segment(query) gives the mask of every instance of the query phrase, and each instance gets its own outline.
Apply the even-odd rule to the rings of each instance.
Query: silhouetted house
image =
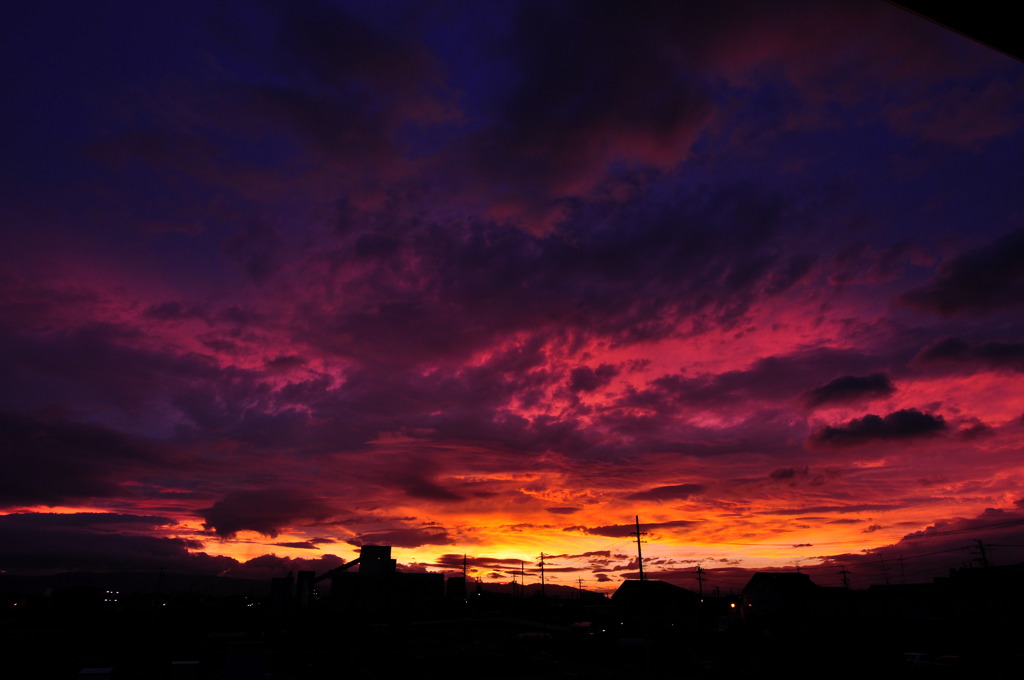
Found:
[[[1024,608],[1024,564],[1004,566],[994,566],[979,568],[966,568],[951,570],[948,577],[935,579],[935,584],[942,592],[946,615],[959,618],[1009,617],[1017,619]]]
[[[766,622],[803,619],[816,612],[816,606],[820,599],[820,587],[813,583],[807,574],[796,572],[756,572],[741,592],[743,619],[750,622]]]
[[[922,621],[936,616],[941,608],[939,591],[934,584],[929,583],[913,584],[872,585],[861,594],[859,610],[864,617],[894,621]]]
[[[675,626],[690,628],[696,624],[698,611],[700,604],[700,596],[693,591],[658,580],[627,580],[622,583],[612,596],[612,601],[619,621],[626,627],[650,627],[661,628]]]
[[[452,603],[465,603],[467,596],[466,579],[463,575],[458,577],[448,577],[446,584],[446,599]]]
[[[915,623],[930,621],[955,622],[959,625],[974,626],[999,619],[1017,621],[1024,606],[1024,564],[1001,567],[951,569],[949,576],[936,578],[932,583],[875,585],[860,593],[858,600],[858,611],[863,617]]]

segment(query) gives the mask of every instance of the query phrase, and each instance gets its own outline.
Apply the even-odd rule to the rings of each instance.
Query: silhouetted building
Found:
[[[391,574],[396,573],[396,560],[391,558],[391,546],[364,545],[360,547],[359,568],[359,573],[364,574]]]
[[[451,603],[465,602],[467,596],[466,577],[461,576],[457,577],[448,577],[446,584],[446,599]]]
[[[312,604],[315,579],[315,571],[299,571],[297,576],[295,596],[296,607],[303,610],[309,608]]]
[[[293,575],[290,571],[286,577],[276,577],[271,579],[270,607],[275,611],[285,611],[293,608],[295,597],[295,587]]]
[[[701,598],[696,592],[658,580],[626,580],[620,586],[611,597],[618,619],[627,627],[665,627],[674,626],[691,627],[696,624]]]
[[[820,587],[812,582],[808,575],[797,572],[756,572],[741,592],[743,618],[748,621],[774,621],[807,617],[811,612],[819,595]]]

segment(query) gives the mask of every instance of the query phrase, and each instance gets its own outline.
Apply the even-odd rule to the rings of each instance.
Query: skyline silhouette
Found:
[[[868,672],[888,677],[1015,677],[1021,658],[1019,642],[1012,636],[1024,598],[1024,565],[959,569],[929,583],[873,586],[864,590],[823,587],[799,571],[754,572],[741,591],[726,594],[697,592],[655,579],[625,579],[610,597],[580,589],[538,584],[531,591],[467,588],[465,576],[401,572],[390,557],[391,546],[365,546],[357,559],[322,575],[306,570],[262,582],[161,573],[155,588],[152,574],[71,574],[25,580],[0,575],[0,599],[4,612],[0,628],[12,646],[4,662],[11,678],[309,678],[337,672],[343,664],[350,672],[376,677],[411,672],[449,677],[508,678],[542,664],[546,677],[620,677],[625,670],[673,669],[680,677],[740,678],[786,670],[790,677],[817,677],[839,658],[843,663],[829,672],[837,677],[861,677]]]

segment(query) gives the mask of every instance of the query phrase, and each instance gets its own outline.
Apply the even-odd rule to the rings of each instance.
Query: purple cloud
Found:
[[[1024,304],[1024,228],[1006,234],[984,246],[951,259],[942,266],[935,277],[926,285],[907,292],[900,298],[904,303],[912,307],[949,316],[960,314],[985,315]]]
[[[609,383],[619,372],[617,368],[608,364],[603,364],[594,369],[587,366],[581,366],[572,370],[570,374],[569,389],[574,392],[591,392]]]
[[[635,534],[636,528],[634,524],[627,524],[623,525],[612,525],[592,527],[576,526],[564,528],[565,531],[579,531],[586,534],[620,538]],[[641,531],[657,529],[671,529],[682,530],[689,529],[701,523],[696,520],[672,520],[672,521],[641,524]]]
[[[365,545],[388,545],[405,548],[413,548],[428,545],[453,545],[456,541],[445,529],[437,527],[422,528],[398,529],[361,534],[357,537],[348,539],[348,543],[358,546]]]
[[[146,467],[160,466],[160,448],[100,425],[73,422],[58,415],[33,417],[0,412],[0,447],[5,453],[1,464],[6,482],[0,492],[0,506],[71,503],[97,497],[113,497],[127,495],[127,490],[121,485],[135,470]]]
[[[799,476],[806,476],[808,473],[808,469],[805,465],[803,468],[792,467],[778,468],[772,471],[769,476],[771,479],[779,481],[796,479]]]
[[[232,558],[211,556],[199,551],[203,544],[196,540],[148,535],[155,528],[174,523],[167,518],[124,514],[90,513],[55,514],[51,513],[16,513],[0,516],[0,541],[3,545],[4,569],[14,572],[38,572],[138,570],[154,571],[161,569],[191,573],[217,574],[238,563]]]
[[[582,508],[577,507],[565,506],[559,507],[549,507],[545,508],[546,511],[553,514],[562,515],[566,515],[573,514],[580,511]]]
[[[922,365],[973,365],[996,369],[1004,369],[1014,371],[1024,371],[1024,343],[989,342],[973,344],[955,336],[942,340],[921,350],[914,360]]]
[[[301,488],[283,487],[230,492],[212,506],[198,511],[204,520],[204,527],[225,538],[230,538],[240,531],[246,530],[255,531],[271,537],[277,536],[280,529],[297,521],[322,520],[335,513],[330,506],[313,491]]]
[[[884,398],[892,395],[896,390],[887,376],[879,373],[866,376],[844,376],[833,380],[826,384],[811,390],[806,395],[805,402],[808,408],[815,408],[829,404],[855,402],[869,399]]]
[[[809,440],[813,445],[824,447],[846,447],[862,445],[875,441],[906,440],[934,436],[947,429],[946,423],[942,416],[936,416],[913,409],[905,409],[888,414],[884,418],[873,414],[849,421],[846,425],[827,426],[814,433]]]
[[[701,484],[683,484],[654,487],[645,491],[633,493],[626,496],[626,500],[646,500],[661,501],[684,500],[704,492],[706,487]]]

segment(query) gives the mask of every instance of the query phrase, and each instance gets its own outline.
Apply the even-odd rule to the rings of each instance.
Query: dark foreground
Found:
[[[753,626],[736,623],[721,630],[691,630],[616,622],[613,608],[587,608],[592,622],[570,622],[575,616],[541,607],[516,612],[463,609],[432,620],[390,622],[349,620],[333,611],[273,612],[237,601],[233,607],[203,605],[187,608],[134,611],[7,611],[0,624],[3,664],[0,675],[8,680],[102,678],[157,680],[187,678],[250,679],[445,677],[474,679],[619,678],[631,673],[654,673],[663,678],[758,678],[776,674],[789,678],[1016,678],[1024,676],[1019,627],[1007,622],[970,631],[936,628],[923,621],[909,629],[905,622],[865,621],[818,629],[806,622]]]

